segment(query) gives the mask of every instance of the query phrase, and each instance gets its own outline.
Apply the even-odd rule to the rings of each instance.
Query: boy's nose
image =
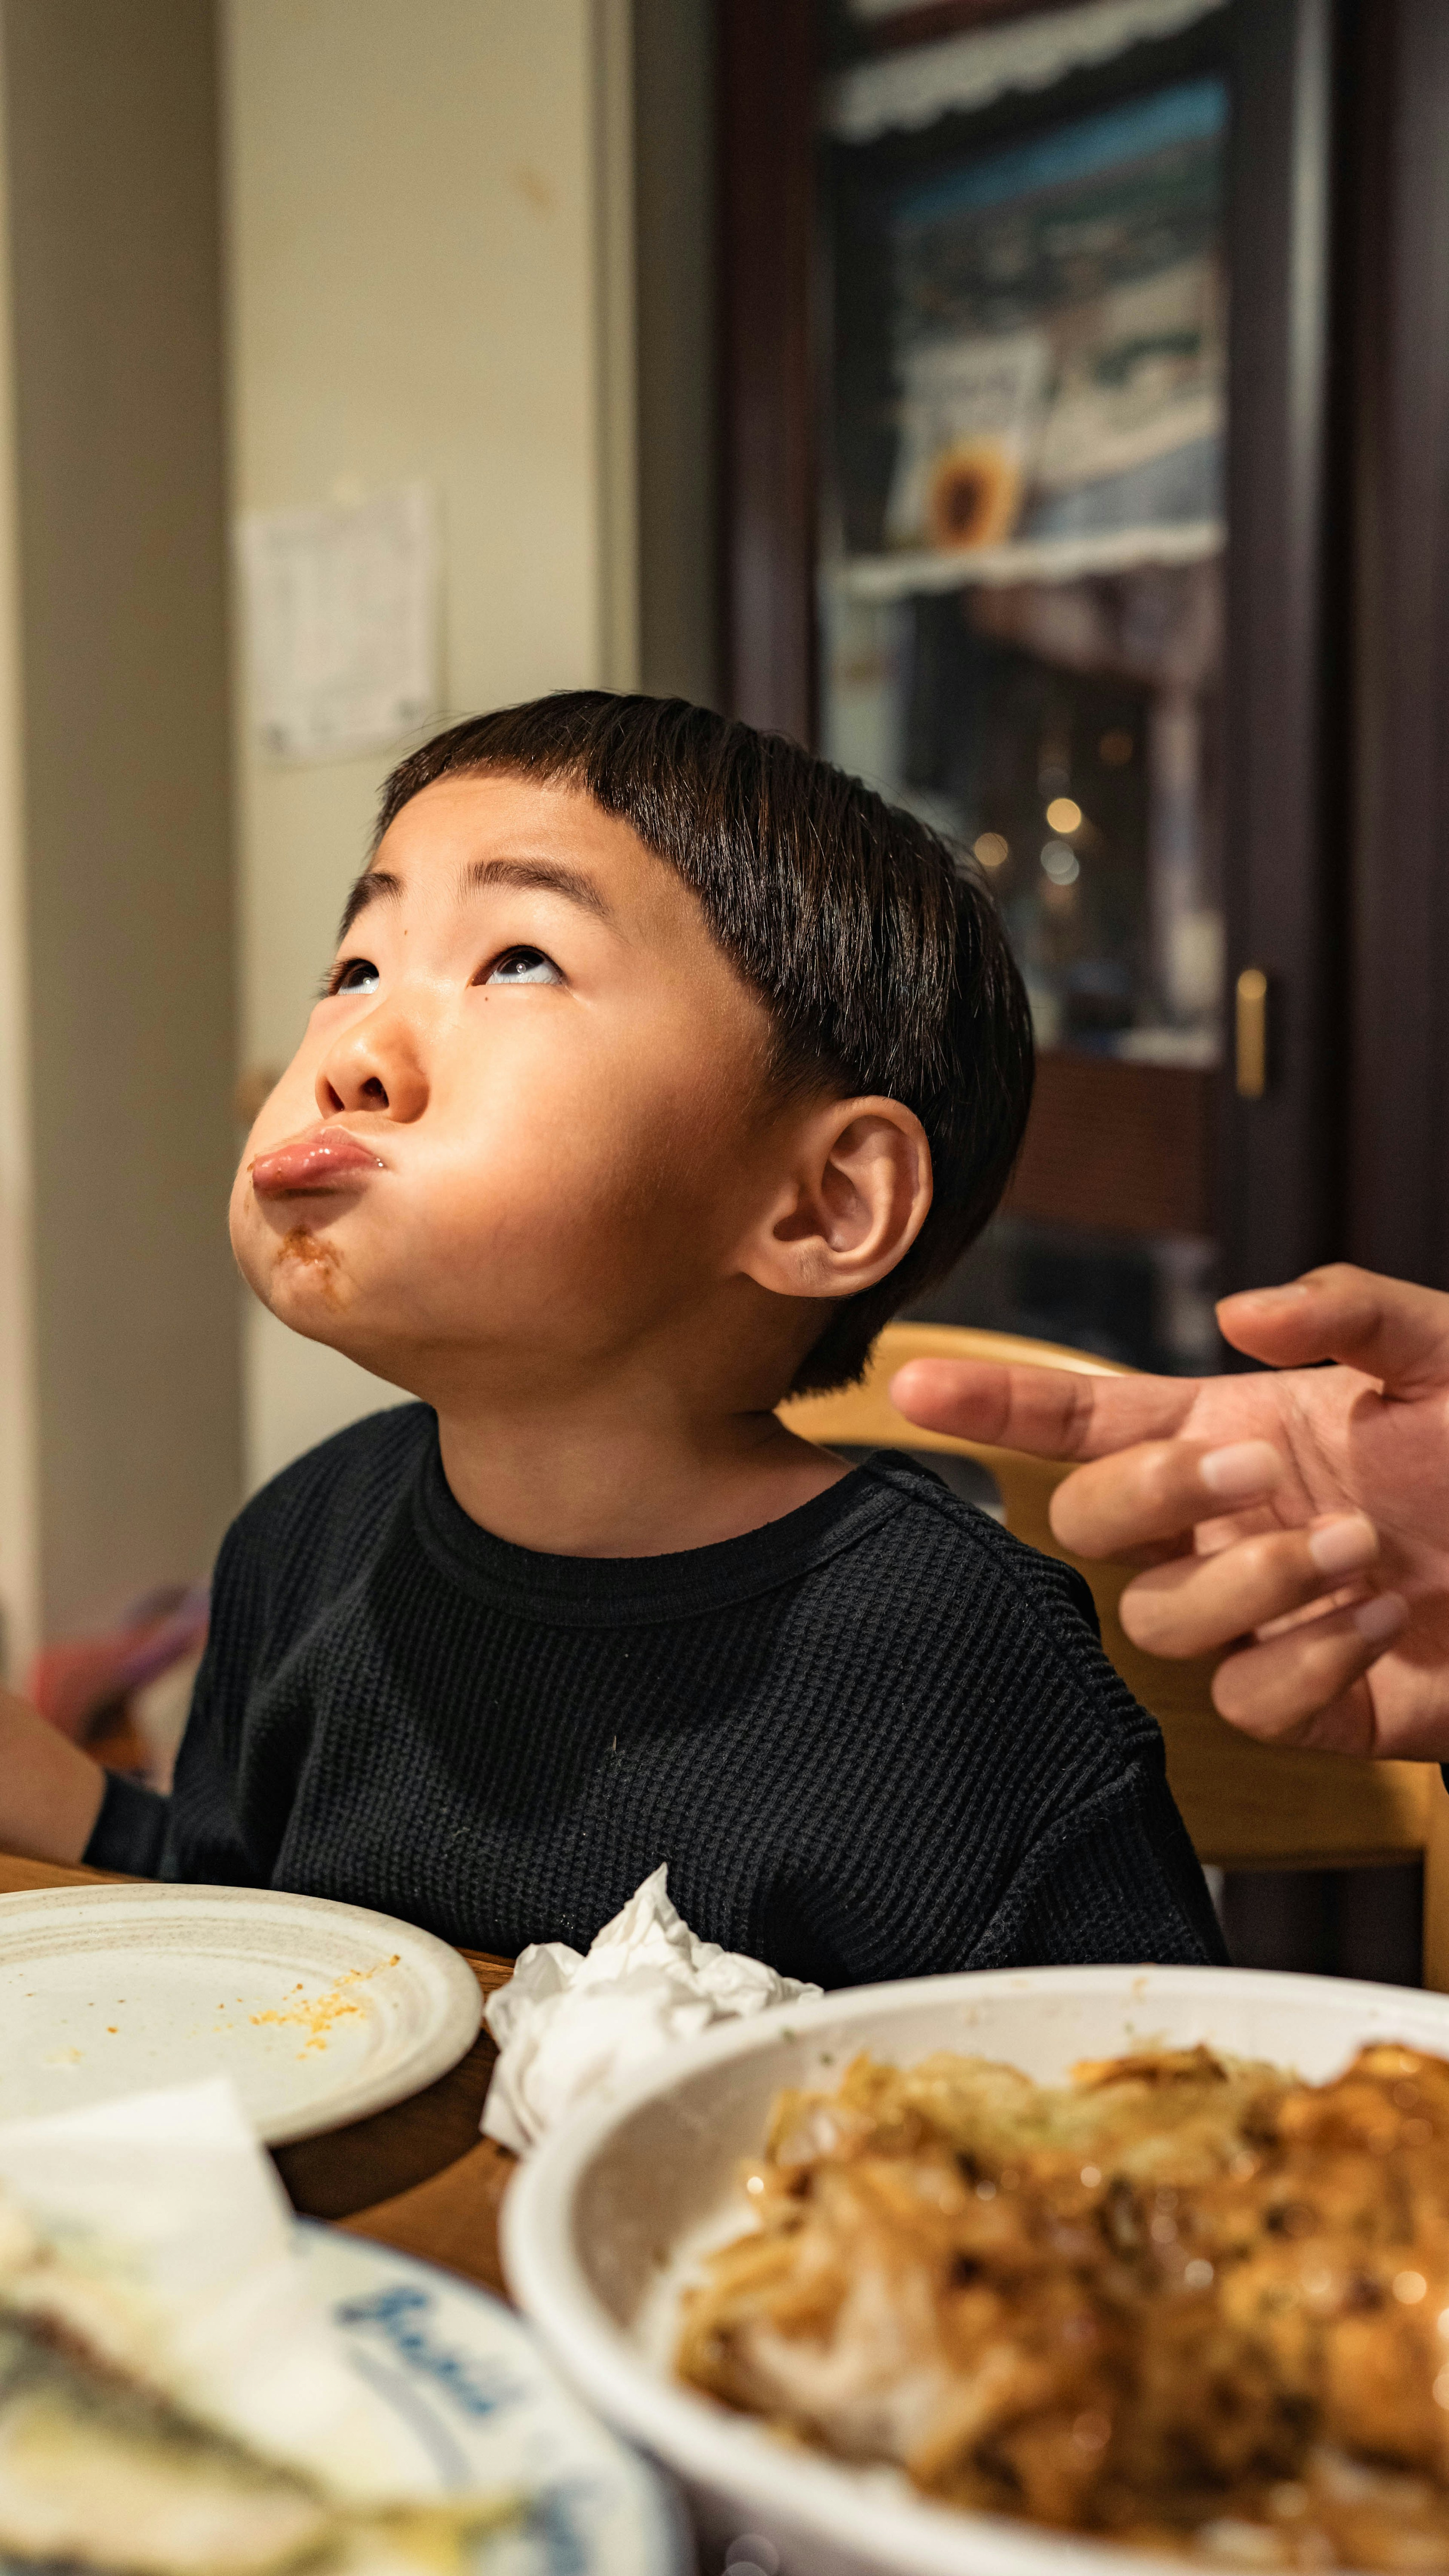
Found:
[[[427,1085],[412,1034],[394,1013],[385,1024],[379,1012],[340,1036],[319,1065],[315,1096],[324,1117],[351,1111],[374,1111],[404,1123],[418,1116],[426,1102]]]
[[[319,1097],[324,1108],[339,1111],[345,1108],[357,1106],[385,1109],[389,1107],[389,1096],[381,1078],[375,1075],[366,1078],[352,1088],[357,1096],[348,1098],[346,1090],[338,1091],[326,1076],[319,1086]]]

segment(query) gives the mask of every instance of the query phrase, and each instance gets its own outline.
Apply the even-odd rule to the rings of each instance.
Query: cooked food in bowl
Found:
[[[1008,2066],[942,2053],[903,2071],[858,2057],[836,2091],[789,2091],[777,2098],[764,2155],[743,2176],[754,2227],[712,2256],[687,2308],[677,2367],[692,2385],[840,2458],[896,2465],[935,2499],[1112,2539],[1257,2566],[1449,2569],[1449,2062],[1405,2046],[1364,2047],[1341,2076],[1316,2086],[1197,2047],[1079,2066],[1070,2085],[1042,2088]]]

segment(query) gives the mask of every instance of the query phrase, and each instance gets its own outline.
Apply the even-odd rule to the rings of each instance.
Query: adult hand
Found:
[[[1044,1368],[921,1360],[898,1372],[891,1391],[901,1412],[926,1427],[1054,1458],[1086,1461],[1057,1488],[1050,1511],[1055,1535],[1074,1555],[1124,1557],[1149,1567],[1124,1589],[1120,1614],[1129,1637],[1152,1653],[1186,1658],[1232,1647],[1214,1678],[1214,1700],[1225,1718],[1260,1738],[1365,1755],[1449,1759],[1449,1296],[1337,1264],[1283,1287],[1226,1298],[1217,1313],[1226,1340],[1279,1371],[1194,1380],[1078,1375]]]

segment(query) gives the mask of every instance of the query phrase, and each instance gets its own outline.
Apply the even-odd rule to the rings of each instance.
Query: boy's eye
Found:
[[[506,950],[492,965],[480,980],[487,985],[527,985],[562,984],[564,979],[559,969],[546,954],[533,947],[521,946]]]
[[[335,971],[330,988],[332,995],[376,991],[380,979],[378,970],[373,962],[363,958],[353,958],[346,961]]]

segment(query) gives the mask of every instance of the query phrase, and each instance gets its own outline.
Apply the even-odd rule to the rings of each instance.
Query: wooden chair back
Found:
[[[977,1458],[996,1479],[1007,1526],[1019,1539],[1079,1567],[1094,1595],[1106,1651],[1138,1700],[1152,1712],[1163,1730],[1170,1783],[1201,1860],[1227,1868],[1332,1868],[1400,1861],[1422,1852],[1425,1864],[1425,1985],[1449,1992],[1449,1803],[1436,1766],[1364,1760],[1260,1745],[1228,1726],[1212,1705],[1210,1686],[1216,1658],[1176,1663],[1149,1656],[1133,1645],[1121,1627],[1117,1601],[1133,1569],[1125,1564],[1074,1559],[1053,1535],[1047,1515],[1052,1491],[1068,1470],[1065,1465],[920,1429],[895,1411],[887,1391],[894,1372],[914,1358],[975,1359],[1054,1367],[1084,1374],[1119,1374],[1113,1365],[1083,1352],[1005,1334],[944,1325],[896,1324],[884,1330],[862,1383],[839,1392],[793,1399],[780,1409],[791,1429],[824,1445],[953,1452]]]

